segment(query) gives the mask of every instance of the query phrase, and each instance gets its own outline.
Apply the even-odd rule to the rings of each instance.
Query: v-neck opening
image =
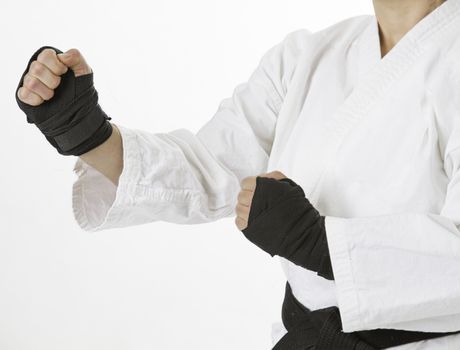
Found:
[[[460,0],[447,0],[432,11],[418,22],[382,57],[381,42],[379,31],[379,24],[376,15],[369,15],[369,23],[364,29],[358,41],[358,71],[360,79],[373,65],[379,62],[388,60],[389,57],[397,54],[401,47],[407,46],[406,42],[413,42],[419,44],[433,32],[439,29],[439,25],[437,25],[442,19],[446,19],[455,13],[454,9],[459,6]]]

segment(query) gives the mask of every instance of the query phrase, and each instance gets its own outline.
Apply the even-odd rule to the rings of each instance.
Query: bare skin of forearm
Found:
[[[103,143],[90,151],[79,156],[81,160],[93,167],[109,179],[117,186],[123,167],[123,151],[121,134],[115,124],[112,123],[113,131],[110,137]]]

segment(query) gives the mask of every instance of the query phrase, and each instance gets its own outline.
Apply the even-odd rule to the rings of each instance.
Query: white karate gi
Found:
[[[234,210],[242,178],[278,169],[299,184],[311,202],[326,219],[326,229],[335,281],[326,280],[312,272],[281,259],[288,280],[296,297],[307,307],[313,310],[334,305],[340,307],[344,332],[381,328],[392,328],[417,331],[447,332],[460,330],[460,0],[448,0],[416,24],[382,60],[380,50],[377,19],[372,15],[355,16],[315,33],[302,29],[288,34],[283,41],[268,50],[247,82],[237,86],[232,96],[222,101],[215,115],[195,134],[184,128],[165,133],[151,133],[118,125],[123,139],[124,165],[118,187],[78,158],[74,169],[78,177],[73,186],[73,207],[76,220],[82,229],[92,232],[117,227],[124,227],[162,220],[175,223],[202,223],[236,215]],[[392,349],[460,349],[460,334],[396,347]],[[272,334],[275,343],[286,331]]]

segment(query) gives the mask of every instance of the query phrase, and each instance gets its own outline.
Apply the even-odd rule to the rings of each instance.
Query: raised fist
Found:
[[[78,50],[72,48],[65,53],[51,46],[42,46],[31,57],[15,91],[15,99],[20,109],[26,114],[28,123],[33,124],[39,129],[49,142],[60,154],[80,156],[105,142],[110,136],[113,130],[110,122],[111,118],[104,112],[98,102],[98,94],[93,83],[94,73]]]
[[[47,48],[40,52],[36,60],[32,61],[28,71],[24,78],[22,86],[18,89],[18,98],[23,102],[33,106],[38,106],[46,100],[51,99],[54,95],[54,91],[59,85],[61,81],[61,75],[67,72],[69,68],[73,70],[75,77],[91,73],[92,71],[84,58],[78,50],[73,48],[64,53],[59,54],[51,48]]]

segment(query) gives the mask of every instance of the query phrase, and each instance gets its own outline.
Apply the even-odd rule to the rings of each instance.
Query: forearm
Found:
[[[123,151],[121,134],[116,125],[112,123],[113,131],[110,137],[103,143],[89,151],[79,156],[81,160],[93,167],[109,179],[116,185],[118,185],[118,181],[123,169]]]

